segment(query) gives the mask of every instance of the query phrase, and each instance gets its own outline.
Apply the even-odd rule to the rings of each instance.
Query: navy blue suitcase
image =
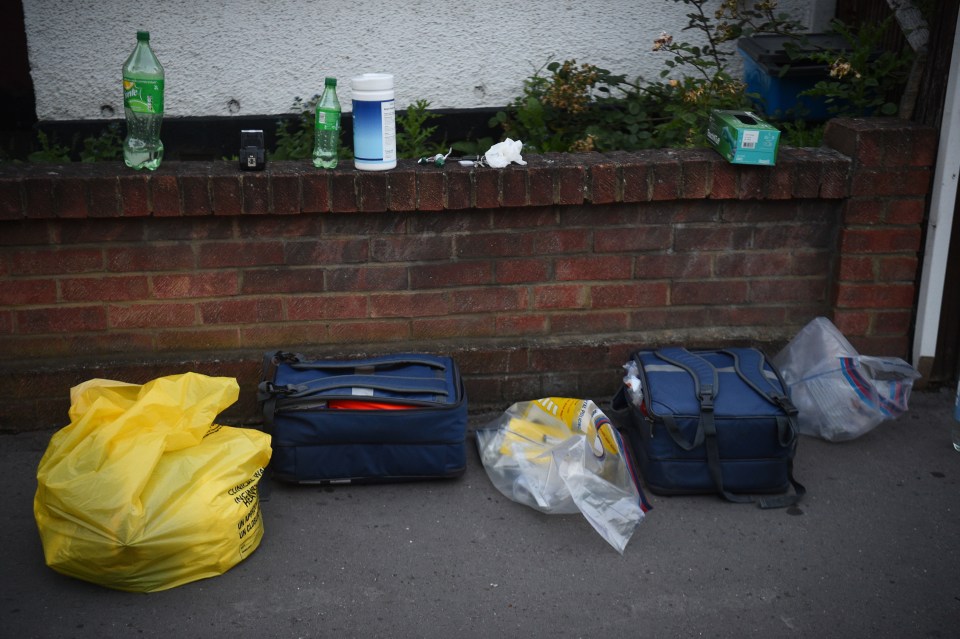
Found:
[[[358,360],[312,360],[297,354],[278,352],[265,354],[263,378],[258,388],[258,398],[266,430],[272,435],[271,475],[281,480],[300,483],[378,482],[457,477],[465,471],[466,463],[467,398],[459,371],[451,357],[422,354],[393,354]]]
[[[675,347],[635,352],[632,357],[638,368],[643,394],[642,406],[638,407],[630,403],[623,387],[614,398],[612,414],[624,423],[630,444],[647,487],[656,494],[668,495],[718,493],[730,501],[750,503],[753,494],[786,493],[793,485],[795,494],[760,499],[761,507],[782,507],[796,503],[805,490],[793,477],[793,463],[797,442],[797,411],[790,401],[786,385],[776,369],[759,350],[747,347],[695,352]]]

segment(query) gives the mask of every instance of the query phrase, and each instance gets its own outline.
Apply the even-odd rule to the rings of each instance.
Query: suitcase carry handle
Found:
[[[420,356],[413,354],[401,354],[382,356],[374,358],[351,360],[310,360],[302,355],[282,352],[278,352],[274,357],[275,361],[286,364],[291,368],[297,370],[354,370],[358,372],[372,371],[407,365],[420,365],[441,371],[446,371],[446,365],[442,362],[428,356]]]
[[[694,442],[688,442],[682,435],[673,420],[663,419],[673,440],[686,451],[704,443],[707,454],[708,470],[720,494],[729,501],[737,503],[753,503],[753,498],[743,495],[735,495],[724,488],[715,426],[713,401],[719,391],[717,370],[708,361],[679,346],[657,350],[656,355],[665,361],[686,370],[693,379],[697,396],[701,407],[700,420]],[[757,393],[786,412],[787,418],[778,418],[778,437],[784,448],[796,444],[796,409],[787,397],[776,389],[763,373],[764,355],[755,349],[729,349],[722,351],[734,358],[734,367],[739,377]],[[805,489],[793,476],[793,458],[788,460],[788,478],[796,494],[761,498],[758,503],[761,508],[780,508],[797,504],[805,493]],[[770,390],[766,392],[760,389],[766,385]],[[741,363],[746,364],[746,369],[741,369]]]
[[[365,375],[338,375],[331,377],[323,378],[300,384],[276,385],[269,382],[262,384],[265,393],[279,393],[288,398],[301,398],[324,393],[332,390],[344,388],[361,388],[375,391],[442,396],[449,396],[444,380],[432,378],[417,378]]]

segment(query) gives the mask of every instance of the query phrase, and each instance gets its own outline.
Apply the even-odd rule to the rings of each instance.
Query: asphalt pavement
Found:
[[[950,446],[953,392],[914,392],[908,413],[851,442],[839,444],[801,437],[794,470],[809,492],[797,508],[770,510],[726,502],[715,496],[661,497],[647,493],[652,506],[621,557],[578,515],[546,515],[505,499],[491,484],[472,445],[466,474],[459,479],[406,484],[325,487],[270,484],[269,499],[263,503],[264,539],[253,555],[222,575],[149,595],[116,591],[58,574],[46,566],[32,510],[37,465],[51,435],[50,431],[0,436],[0,465],[4,478],[5,523],[0,529],[0,637],[109,638],[460,637],[871,637],[960,637],[960,454]]]

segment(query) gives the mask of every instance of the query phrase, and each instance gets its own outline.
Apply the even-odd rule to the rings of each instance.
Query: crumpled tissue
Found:
[[[503,168],[514,162],[520,165],[525,165],[528,163],[522,159],[521,152],[523,144],[520,140],[515,141],[509,138],[494,145],[485,153],[484,157],[489,167],[496,168]]]

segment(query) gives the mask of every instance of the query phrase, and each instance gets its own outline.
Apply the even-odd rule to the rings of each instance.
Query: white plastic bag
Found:
[[[826,317],[817,317],[802,329],[773,360],[788,385],[793,403],[798,408],[799,432],[836,442],[853,439],[868,432],[884,421],[895,418],[907,410],[913,382],[921,376],[910,364],[900,358],[884,358],[859,355],[842,333]]]
[[[492,146],[486,152],[484,156],[488,165],[493,168],[503,168],[514,162],[520,165],[528,164],[522,159],[521,152],[523,144],[520,140],[515,141],[507,137],[507,139]]]
[[[620,438],[608,419],[592,401],[566,398],[547,398],[514,404],[501,416],[477,432],[478,445],[486,472],[497,489],[512,500],[548,514],[569,514],[582,513],[602,537],[622,554],[635,529],[644,516],[645,506],[631,473]]]

